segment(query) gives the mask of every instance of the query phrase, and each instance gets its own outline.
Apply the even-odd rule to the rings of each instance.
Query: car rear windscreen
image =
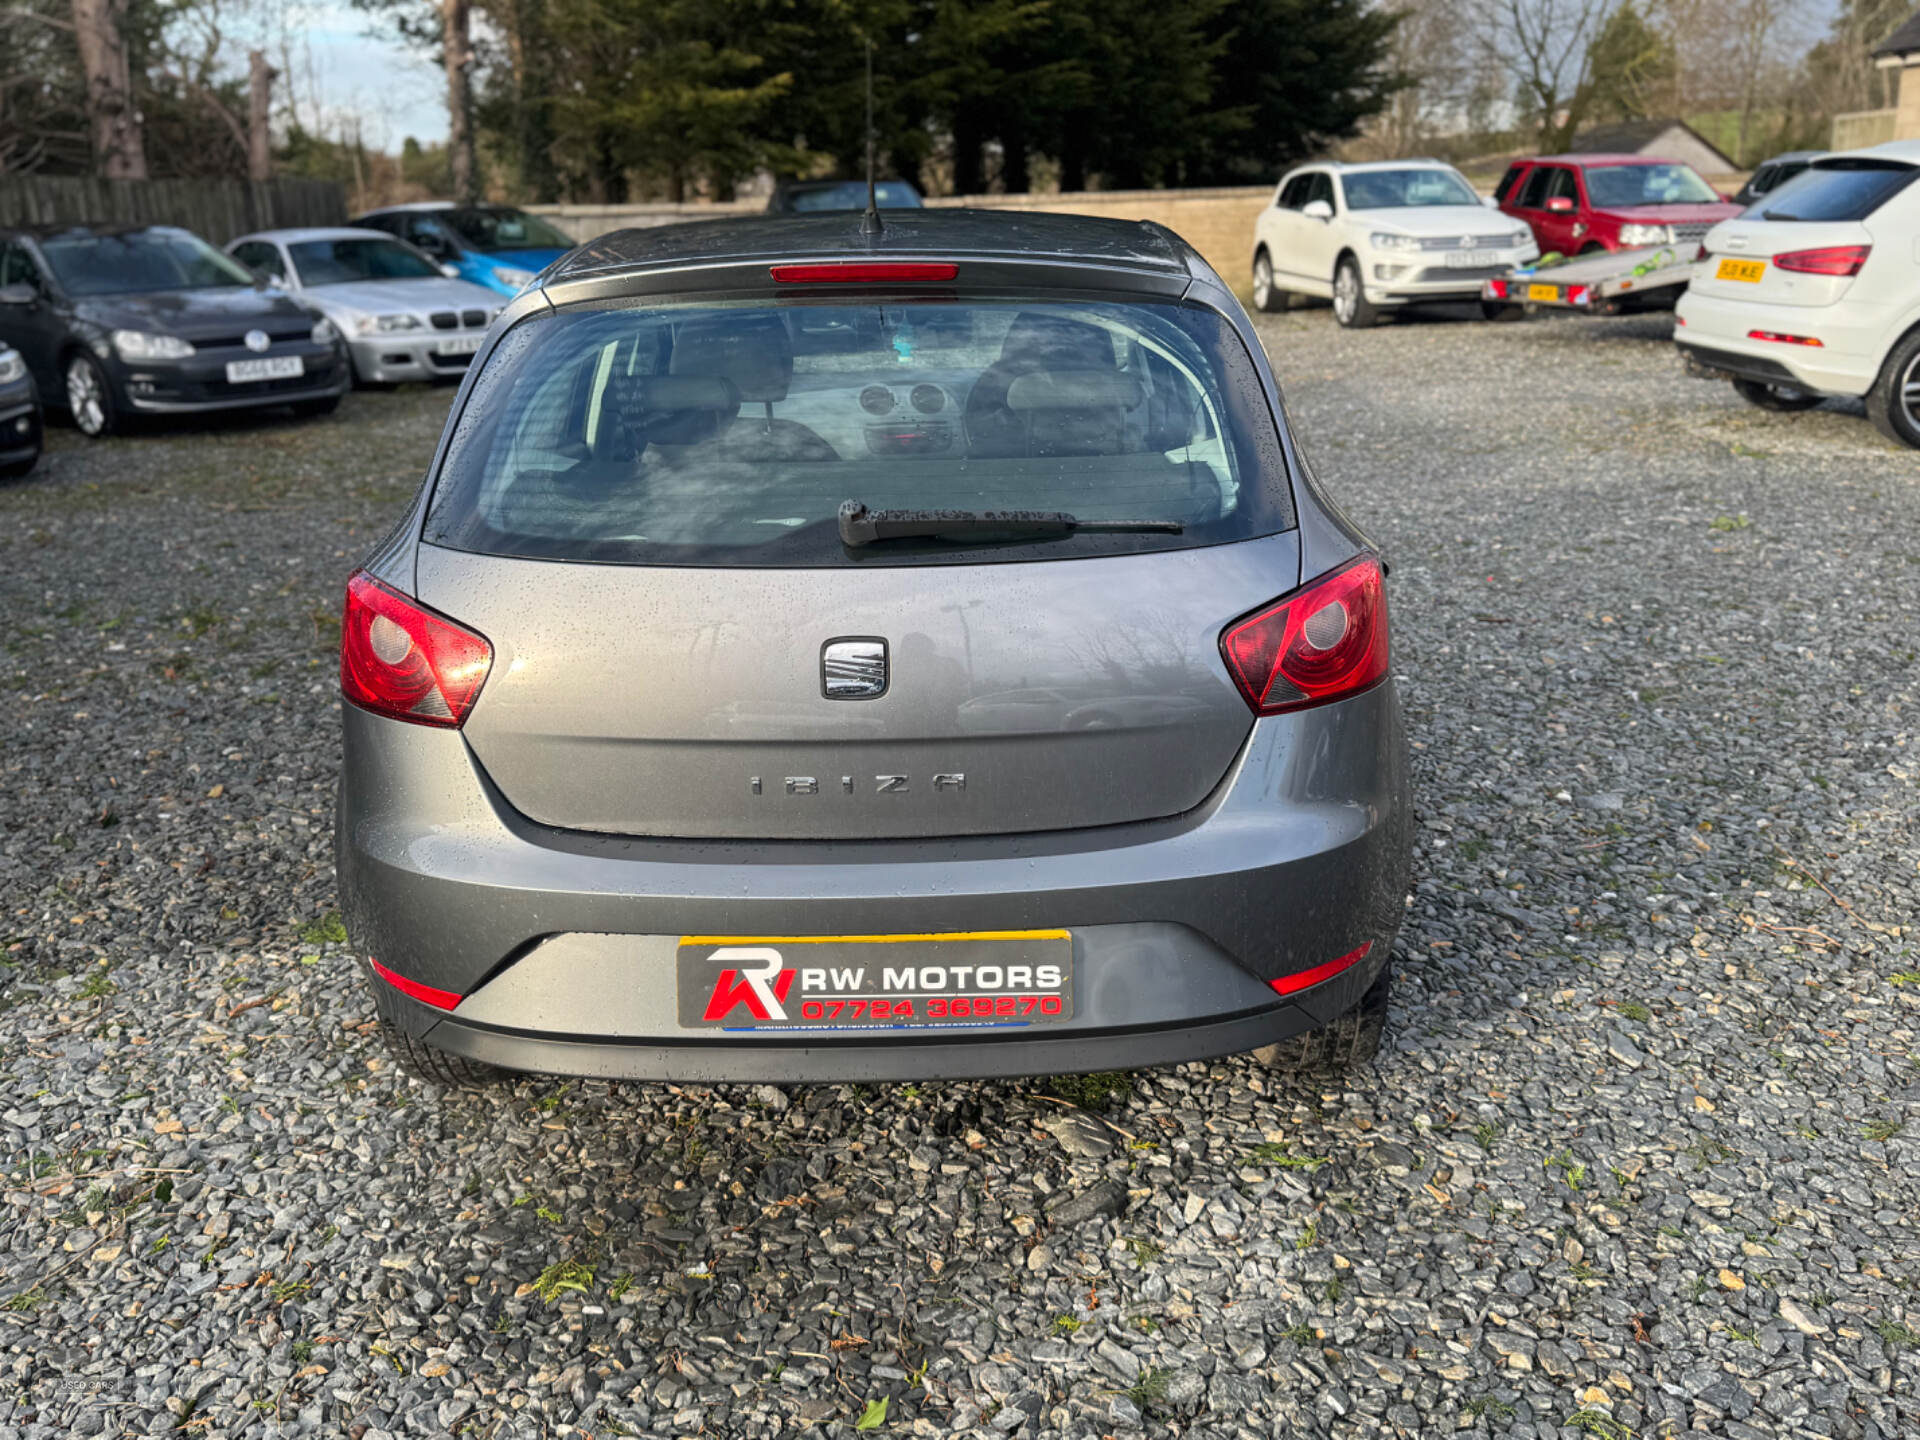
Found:
[[[1920,175],[1920,169],[1904,163],[1867,160],[1827,161],[1809,168],[1769,193],[1756,208],[1759,217],[1770,221],[1809,222],[1863,220]]]
[[[769,566],[942,563],[1126,553],[1222,543],[1292,528],[1291,495],[1272,411],[1249,355],[1228,322],[1212,310],[1172,302],[868,301],[581,308],[528,319],[507,336],[476,379],[452,438],[426,521],[427,542],[477,553],[618,563]],[[1172,521],[1178,533],[1076,533],[1047,538],[906,539],[852,551],[841,543],[836,514],[848,499],[875,509],[1059,512],[1085,522]]]

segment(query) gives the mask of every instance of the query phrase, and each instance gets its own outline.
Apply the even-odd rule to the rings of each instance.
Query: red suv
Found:
[[[1741,212],[1741,207],[1726,200],[1687,164],[1628,154],[1584,154],[1529,158],[1512,163],[1495,192],[1500,211],[1530,224],[1542,253],[1580,254],[1700,240],[1711,226]]]

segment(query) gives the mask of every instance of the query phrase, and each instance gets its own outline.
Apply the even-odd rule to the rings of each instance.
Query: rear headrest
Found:
[[[740,401],[769,402],[785,399],[791,379],[793,358],[790,338],[784,324],[776,316],[719,317],[692,322],[676,332],[670,366],[671,375],[729,380]]]
[[[1016,377],[1009,386],[1006,396],[1007,407],[1016,412],[1055,410],[1086,410],[1113,408],[1130,411],[1139,405],[1144,397],[1143,386],[1131,376],[1108,370],[1050,370],[1033,372]]]
[[[1072,367],[1110,369],[1115,367],[1114,345],[1108,332],[1087,322],[1038,311],[1024,311],[1015,316],[1003,343],[1000,359],[1004,361],[1015,359],[1041,363],[1060,368]]]
[[[740,403],[740,397],[732,381],[723,378],[693,375],[648,376],[640,392],[641,406],[648,411],[735,411]]]

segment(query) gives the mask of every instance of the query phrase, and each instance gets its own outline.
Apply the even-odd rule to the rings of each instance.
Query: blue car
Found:
[[[509,296],[516,294],[545,266],[575,247],[576,242],[544,220],[512,207],[487,205],[459,206],[449,202],[420,202],[379,209],[352,220],[353,227],[377,229],[406,240],[441,264],[448,274]]]

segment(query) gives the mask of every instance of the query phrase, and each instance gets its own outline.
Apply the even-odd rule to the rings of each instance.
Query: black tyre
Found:
[[[1253,1050],[1254,1059],[1271,1068],[1304,1075],[1337,1076],[1371,1063],[1381,1047],[1388,1013],[1392,969],[1389,961],[1355,1007],[1325,1026],[1277,1044]]]
[[[1378,323],[1381,314],[1366,298],[1360,269],[1357,261],[1351,255],[1341,258],[1336,270],[1333,302],[1336,319],[1343,327],[1356,329],[1369,328]]]
[[[383,1013],[378,1018],[381,1037],[390,1056],[401,1070],[412,1077],[437,1086],[452,1088],[471,1088],[487,1086],[501,1080],[504,1072],[461,1056],[429,1047],[415,1040]]]
[[[1526,306],[1501,301],[1483,300],[1480,307],[1484,319],[1491,322],[1504,323],[1519,321],[1527,317]]]
[[[1902,338],[1889,354],[1874,385],[1865,398],[1866,413],[1874,426],[1886,437],[1910,448],[1920,449],[1920,330],[1915,330]]]
[[[1766,383],[1743,379],[1733,379],[1733,389],[1747,402],[1762,409],[1779,412],[1795,412],[1814,408],[1821,403],[1821,397],[1790,385]]]
[[[1255,257],[1252,274],[1254,309],[1264,313],[1279,313],[1288,309],[1291,298],[1290,293],[1276,287],[1271,260],[1264,248]]]
[[[91,439],[109,436],[124,428],[125,420],[110,380],[97,360],[86,352],[76,352],[67,358],[63,372],[68,412],[78,430]]]
[[[342,395],[333,395],[316,399],[297,402],[291,407],[295,415],[303,418],[320,417],[333,413],[340,406]]]

